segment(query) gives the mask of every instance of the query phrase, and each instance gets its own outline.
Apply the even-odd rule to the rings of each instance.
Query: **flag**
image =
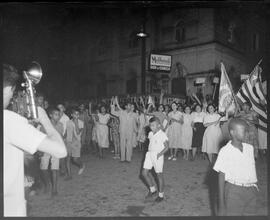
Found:
[[[260,65],[256,65],[252,72],[251,72],[249,76],[244,82],[236,95],[236,96],[239,100],[241,104],[248,101],[250,102],[254,111],[258,114],[259,124],[258,128],[263,130],[266,131],[267,129],[267,108],[266,110],[267,103],[263,90],[263,88],[261,80],[261,76],[262,69],[258,66]]]
[[[223,63],[221,63],[221,75],[219,91],[219,102],[218,111],[220,112],[231,111],[235,111],[236,107],[236,105],[233,92],[232,89],[231,83],[225,69],[225,67]]]

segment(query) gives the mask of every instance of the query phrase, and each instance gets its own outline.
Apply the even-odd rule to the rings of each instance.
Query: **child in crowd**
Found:
[[[50,155],[46,153],[45,152],[41,158],[40,168],[42,172],[43,176],[44,188],[44,192],[47,193],[49,188],[50,182],[50,175],[48,170],[49,166],[50,161],[51,162],[52,180],[52,196],[56,196],[58,194],[57,189],[57,181],[59,166],[59,159]],[[59,121],[60,119],[60,113],[59,109],[55,108],[50,108],[48,111],[49,116],[52,124],[57,131],[58,131],[61,136],[63,136],[63,124]],[[45,130],[42,131],[45,133]],[[42,126],[41,131],[43,128]]]
[[[214,162],[213,161],[213,154],[217,154],[219,150],[221,139],[222,141],[222,133],[219,125],[222,117],[217,113],[215,112],[215,108],[213,104],[209,104],[207,108],[207,114],[205,115],[203,123],[206,128],[205,132],[204,133],[202,147],[202,152],[207,153],[210,163]]]
[[[114,147],[114,155],[113,159],[120,159],[120,138],[119,129],[120,123],[118,118],[116,117],[111,117],[109,122],[109,126],[111,130],[111,136]]]
[[[139,150],[143,150],[144,143],[146,138],[145,130],[146,124],[146,118],[145,114],[140,111],[139,110],[138,125],[138,134],[137,139],[139,147]]]
[[[79,110],[75,108],[73,108],[71,112],[72,119],[67,122],[66,143],[68,154],[66,162],[67,170],[67,176],[66,180],[70,180],[72,178],[71,173],[71,161],[76,165],[80,168],[79,169],[78,174],[81,175],[84,170],[85,166],[81,160],[80,155],[81,157],[81,136],[84,125],[84,124],[79,118]]]
[[[177,152],[180,147],[181,145],[182,147],[182,134],[183,114],[177,110],[177,105],[174,101],[171,106],[172,107],[172,111],[168,115],[170,123],[168,130],[169,145],[170,151],[170,155],[167,160],[171,160],[172,159],[173,161],[177,160]]]
[[[227,215],[231,216],[250,215],[255,213],[256,205],[256,200],[258,192],[256,170],[254,156],[254,148],[251,144],[244,143],[248,125],[244,120],[238,118],[234,118],[230,120],[228,128],[232,140],[227,143],[220,151],[213,169],[219,173],[219,194],[218,215]]]
[[[168,138],[166,134],[162,131],[160,122],[158,118],[154,117],[150,119],[150,125],[151,131],[148,136],[150,143],[149,142],[148,152],[146,153],[142,174],[146,181],[149,186],[149,192],[147,196],[146,197],[146,201],[155,197],[157,193],[157,190],[154,183],[152,178],[148,175],[150,175],[150,170],[154,167],[156,174],[157,172],[158,180],[158,191],[159,189],[158,197],[154,201],[159,202],[163,201],[164,197],[164,182],[163,171],[164,155],[168,149]]]
[[[189,152],[191,149],[192,142],[193,130],[191,125],[192,123],[192,119],[191,110],[190,106],[185,106],[184,111],[183,117],[182,134],[182,144],[181,148],[183,149],[184,153],[184,158],[185,160],[189,160]]]
[[[101,106],[100,107],[100,113],[98,113],[98,121],[96,122],[96,126],[97,138],[99,150],[99,158],[103,158],[103,149],[105,148],[109,148],[109,132],[108,125],[107,125],[111,116],[109,115],[111,114],[106,113],[106,109],[104,105],[103,105]]]
[[[139,115],[137,111],[134,103],[131,104],[131,109],[132,117],[134,117],[134,120],[135,124],[133,133],[132,138],[132,144],[133,148],[136,148],[137,146],[137,140],[138,128],[137,123]]]
[[[61,122],[63,126],[63,132],[62,136],[65,137],[66,137],[66,129],[67,123],[70,119],[69,118],[65,113],[66,109],[64,104],[60,103],[57,106],[58,110],[59,108],[60,114],[60,118],[59,122]],[[66,168],[65,161],[66,159],[65,158],[61,158],[60,161],[60,175],[64,175],[65,173],[65,166]],[[65,143],[66,143],[66,139],[64,138],[63,138]]]

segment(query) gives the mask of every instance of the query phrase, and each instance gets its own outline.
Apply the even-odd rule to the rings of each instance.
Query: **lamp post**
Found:
[[[144,13],[143,18],[142,24],[140,32],[136,33],[137,37],[141,38],[141,93],[143,94],[145,93],[146,75],[146,59],[145,61],[146,53],[146,37],[148,37],[148,35],[145,31],[146,21],[146,13]]]

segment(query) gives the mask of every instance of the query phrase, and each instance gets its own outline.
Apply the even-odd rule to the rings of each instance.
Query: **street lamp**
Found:
[[[149,35],[145,32],[146,21],[145,16],[144,14],[144,18],[143,20],[141,30],[135,35],[140,38],[141,38],[141,93],[143,94],[145,93],[145,89],[146,67],[146,59],[145,61],[146,53],[146,46],[145,41],[146,43],[146,39]]]

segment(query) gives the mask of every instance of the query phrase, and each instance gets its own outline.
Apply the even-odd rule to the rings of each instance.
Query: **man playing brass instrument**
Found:
[[[28,123],[28,120],[17,113],[7,110],[7,108],[13,95],[19,76],[16,69],[9,65],[3,64],[3,123],[3,137],[4,147],[3,151],[4,169],[3,175],[4,183],[4,216],[6,217],[11,216],[22,217],[26,216],[26,204],[24,192],[24,151],[34,154],[37,151],[45,152],[55,157],[60,158],[66,157],[67,153],[64,143],[60,135],[52,125],[45,111],[40,107],[38,107],[38,117],[37,121],[45,128],[47,135],[39,131],[35,127]]]

